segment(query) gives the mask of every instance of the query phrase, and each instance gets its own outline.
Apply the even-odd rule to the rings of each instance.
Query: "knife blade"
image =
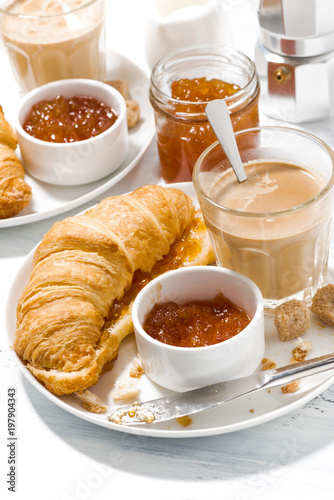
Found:
[[[282,367],[256,373],[249,376],[214,384],[196,389],[144,402],[140,402],[120,407],[116,409],[107,416],[109,421],[122,425],[135,425],[152,424],[194,414],[257,392],[263,390],[290,383],[294,380],[330,370],[334,368],[334,352],[325,355]]]

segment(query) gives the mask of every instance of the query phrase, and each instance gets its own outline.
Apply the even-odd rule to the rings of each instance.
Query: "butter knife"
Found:
[[[176,393],[169,396],[140,403],[120,407],[108,415],[108,420],[121,425],[135,425],[152,424],[194,414],[220,405],[247,395],[253,394],[264,389],[269,389],[280,385],[284,385],[298,379],[334,369],[334,352],[332,353],[275,369],[255,373],[250,376],[216,384],[180,393]]]

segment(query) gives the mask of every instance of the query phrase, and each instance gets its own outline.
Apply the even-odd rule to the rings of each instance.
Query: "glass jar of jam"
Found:
[[[205,108],[210,99],[224,98],[230,112],[234,131],[258,126],[259,121],[258,103],[260,88],[254,63],[243,53],[233,48],[221,46],[198,46],[179,50],[169,54],[157,63],[152,72],[150,90],[150,101],[154,109],[159,157],[162,177],[168,183],[192,180],[192,170],[197,159],[208,146],[216,141],[216,137],[206,117]]]

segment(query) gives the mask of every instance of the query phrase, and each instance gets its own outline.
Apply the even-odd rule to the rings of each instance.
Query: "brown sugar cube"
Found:
[[[311,311],[318,316],[321,321],[330,326],[334,326],[334,284],[328,284],[317,291],[313,298],[311,307]]]
[[[135,100],[126,100],[127,119],[128,127],[129,128],[131,128],[135,126],[139,120],[140,116],[140,108],[139,103]]]
[[[125,80],[117,79],[119,80],[109,80],[104,83],[106,83],[114,88],[119,91],[125,100],[129,99],[129,86],[127,81]]]
[[[300,300],[293,299],[278,306],[275,311],[274,321],[280,340],[285,341],[303,335],[310,327],[310,311]]]

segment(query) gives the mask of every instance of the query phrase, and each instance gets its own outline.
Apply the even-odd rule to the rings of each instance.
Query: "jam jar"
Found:
[[[191,181],[194,164],[202,152],[211,144],[216,141],[216,137],[206,117],[205,108],[209,100],[223,97],[229,110],[234,131],[254,127],[259,124],[259,115],[258,104],[260,87],[254,63],[243,53],[231,47],[219,46],[190,47],[172,52],[160,60],[152,70],[150,86],[150,101],[154,110],[158,151],[162,178],[168,183],[174,182]]]

